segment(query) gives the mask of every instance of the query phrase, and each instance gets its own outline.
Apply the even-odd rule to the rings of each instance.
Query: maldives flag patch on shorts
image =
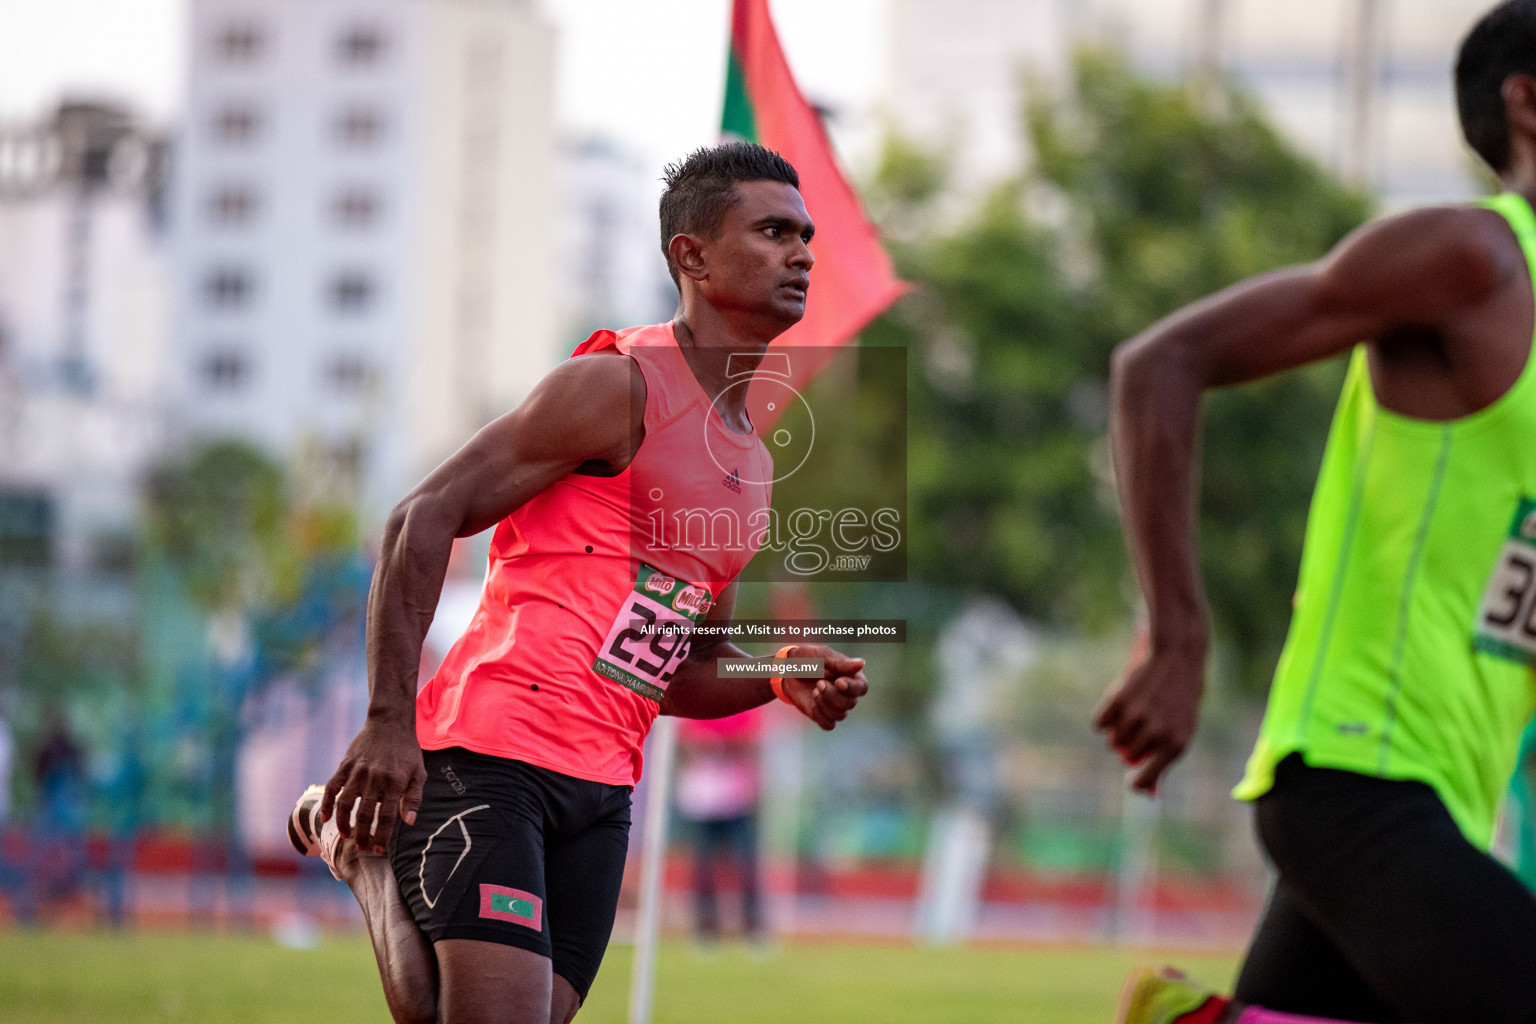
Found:
[[[479,917],[505,921],[525,926],[537,931],[542,931],[542,900],[538,896],[518,889],[482,883],[480,887],[480,904]]]

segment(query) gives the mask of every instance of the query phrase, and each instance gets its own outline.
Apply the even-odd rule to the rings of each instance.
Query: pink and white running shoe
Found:
[[[324,786],[310,785],[299,798],[290,815],[287,830],[291,845],[301,856],[321,858],[335,878],[342,880],[335,864],[335,858],[341,835],[334,819],[323,823],[320,818],[320,808],[324,793]]]

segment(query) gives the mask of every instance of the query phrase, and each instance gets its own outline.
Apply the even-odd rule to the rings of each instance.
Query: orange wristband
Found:
[[[793,702],[785,693],[783,689],[783,676],[776,676],[769,679],[770,688],[779,700],[799,710]],[[798,645],[787,645],[779,650],[773,657],[778,658],[784,658],[789,656],[790,652],[796,649]]]

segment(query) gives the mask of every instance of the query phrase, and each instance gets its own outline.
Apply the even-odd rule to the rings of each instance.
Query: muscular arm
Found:
[[[617,471],[630,461],[642,438],[645,384],[638,368],[627,356],[604,354],[572,359],[548,375],[519,407],[482,429],[397,505],[388,518],[369,597],[367,620],[367,658],[370,692],[367,722],[327,787],[321,810],[328,819],[341,792],[343,808],[361,798],[357,821],[366,829],[379,809],[371,845],[381,849],[387,841],[397,809],[412,821],[423,777],[415,732],[414,706],[422,645],[438,602],[454,540],[491,527],[558,480],[587,463],[598,463]],[[338,822],[343,834],[351,834],[348,813]]]
[[[1198,714],[1210,628],[1196,558],[1194,496],[1197,469],[1196,443],[1201,399],[1205,390],[1258,379],[1337,354],[1405,327],[1426,329],[1453,340],[1456,317],[1487,299],[1514,272],[1492,233],[1507,230],[1495,213],[1462,209],[1429,209],[1390,218],[1355,232],[1318,264],[1268,274],[1239,284],[1169,317],[1117,349],[1112,362],[1111,436],[1123,524],[1149,615],[1149,655],[1104,699],[1094,721],[1125,760],[1141,767],[1133,785],[1149,792],[1191,739]]]
[[[695,642],[667,687],[661,710],[663,714],[696,719],[711,719],[727,717],[771,702],[775,697],[767,678],[722,679],[718,677],[717,659],[751,656],[724,639],[704,636]],[[795,646],[795,657],[824,659],[827,667],[823,678],[785,678],[785,690],[800,710],[825,730],[833,730],[868,690],[862,671],[864,659],[849,658],[824,645],[806,644]],[[737,586],[733,581],[723,592],[702,625],[729,624],[734,614]]]

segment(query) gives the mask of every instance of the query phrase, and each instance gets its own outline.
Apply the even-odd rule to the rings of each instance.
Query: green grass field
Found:
[[[925,949],[861,945],[790,945],[757,962],[732,947],[706,957],[685,944],[670,944],[660,956],[656,1024],[876,1022],[883,1024],[977,1024],[994,1021],[1012,1024],[1108,1024],[1120,982],[1131,965],[1163,957],[1101,949]],[[362,939],[330,938],[316,951],[291,951],[262,938],[156,933],[124,935],[2,932],[0,936],[0,1021],[30,1024],[122,1024],[183,1020],[209,1024],[282,1024],[310,1020],[334,1024],[389,1021],[368,948]],[[582,1024],[622,1024],[625,1020],[631,953],[628,946],[614,946],[579,1020]],[[1173,957],[1216,986],[1228,984],[1234,967],[1231,958]]]

